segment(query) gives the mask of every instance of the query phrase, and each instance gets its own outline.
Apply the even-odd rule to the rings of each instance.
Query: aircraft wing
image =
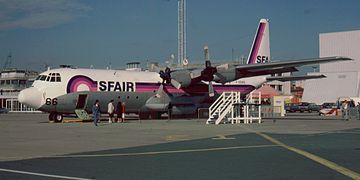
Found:
[[[307,59],[292,61],[273,62],[265,63],[249,64],[236,66],[237,73],[237,77],[239,78],[255,76],[262,75],[272,74],[297,71],[296,67],[307,65],[332,62],[339,61],[353,60],[352,59],[347,57],[336,56],[334,57],[327,57],[321,58]]]
[[[311,75],[295,76],[277,76],[267,77],[266,80],[271,81],[277,80],[282,82],[289,81],[296,81],[301,80],[312,79],[325,78],[326,76],[322,74],[320,75]]]

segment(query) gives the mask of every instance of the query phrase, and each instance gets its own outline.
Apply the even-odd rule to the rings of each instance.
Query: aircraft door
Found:
[[[76,107],[76,109],[84,109],[86,104],[87,98],[87,94],[79,94],[78,97]]]

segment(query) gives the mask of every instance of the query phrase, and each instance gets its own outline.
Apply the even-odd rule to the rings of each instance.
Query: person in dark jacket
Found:
[[[93,120],[95,126],[98,126],[97,123],[99,121],[100,117],[100,109],[99,100],[96,100],[95,103],[92,108]]]
[[[116,106],[117,121],[118,122],[122,122],[123,121],[122,118],[122,103],[119,95],[118,100],[118,102]]]

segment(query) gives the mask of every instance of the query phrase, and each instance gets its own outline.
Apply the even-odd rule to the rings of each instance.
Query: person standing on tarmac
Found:
[[[123,120],[120,122],[125,123],[125,102],[122,102],[121,107],[121,118],[122,116],[121,120]]]
[[[360,103],[359,101],[357,105],[358,117],[357,115],[358,118],[356,119],[360,120]]]
[[[99,100],[96,100],[95,103],[92,108],[93,120],[95,126],[99,126],[97,124],[100,118],[100,109]]]
[[[118,100],[118,102],[116,106],[117,121],[118,122],[122,122],[121,118],[122,120],[122,103],[119,95]]]
[[[342,105],[343,113],[343,119],[345,120],[349,120],[349,105],[347,100],[345,100]]]
[[[109,121],[107,122],[112,123],[113,122],[114,112],[114,105],[113,104],[114,100],[110,100],[109,104],[108,102],[108,107]]]

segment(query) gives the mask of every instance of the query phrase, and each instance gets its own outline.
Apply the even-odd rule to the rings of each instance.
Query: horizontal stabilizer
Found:
[[[347,57],[336,56],[332,57],[327,57],[308,59],[298,60],[292,61],[288,61],[272,62],[261,64],[256,64],[240,65],[235,68],[240,71],[244,71],[244,70],[252,72],[253,71],[273,70],[275,69],[275,70],[283,68],[296,67],[307,65],[308,65],[333,62],[339,61],[343,61],[354,60],[352,59]]]
[[[273,81],[275,80],[284,82],[287,81],[297,81],[301,80],[312,79],[325,78],[326,76],[322,74],[320,75],[311,75],[295,76],[278,76],[266,77],[267,81]]]
[[[265,75],[281,73],[297,71],[297,67],[308,65],[324,63],[353,60],[351,58],[335,56],[336,57],[328,57],[309,59],[297,60],[293,61],[289,61],[271,62],[265,63],[249,64],[236,66],[237,74],[236,78],[238,79],[241,78],[254,76]]]

